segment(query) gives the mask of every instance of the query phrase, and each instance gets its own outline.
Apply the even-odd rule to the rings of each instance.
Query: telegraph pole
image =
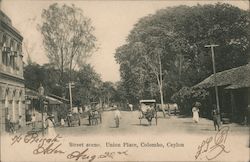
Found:
[[[75,83],[73,82],[68,82],[70,83],[66,84],[66,87],[69,88],[69,93],[70,105],[70,109],[71,111],[73,107],[72,94],[72,88],[76,87],[75,86]]]
[[[72,89],[71,84],[71,82],[69,82],[69,88],[70,102],[70,107],[72,111],[72,92],[71,87]]]
[[[214,83],[216,96],[216,100],[217,110],[219,114],[220,112],[219,99],[218,94],[218,90],[216,76],[216,71],[215,62],[214,51],[214,47],[220,46],[218,45],[212,44],[210,45],[205,45],[205,47],[210,48],[211,48],[212,58],[213,67],[214,79]]]

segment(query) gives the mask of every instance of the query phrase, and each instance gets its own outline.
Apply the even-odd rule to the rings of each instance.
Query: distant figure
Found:
[[[12,118],[10,116],[10,133],[17,133],[15,131],[14,122]]]
[[[35,126],[36,118],[35,113],[34,113],[31,118],[32,127],[35,128]]]
[[[83,112],[83,111],[82,107],[81,108],[80,106],[78,111],[81,115]]]
[[[119,126],[119,123],[121,122],[119,122],[121,118],[121,114],[118,108],[117,107],[114,113],[114,117],[116,128],[120,127]]]
[[[134,105],[130,104],[128,105],[131,111],[133,111],[133,106]]]
[[[178,105],[175,103],[173,104],[174,112],[175,117],[177,114],[178,109]]]
[[[67,118],[68,126],[71,127],[72,125],[72,113],[70,111],[68,115],[67,114]]]
[[[97,120],[99,113],[96,109],[93,113],[93,125],[97,125],[98,123],[98,118]]]
[[[63,128],[65,126],[65,122],[64,118],[61,118],[61,119],[60,123]]]
[[[18,128],[20,129],[22,126],[22,116],[20,114],[18,121]]]
[[[220,115],[216,107],[216,105],[213,105],[212,114],[213,121],[214,125],[215,131],[218,130],[219,132],[220,128]]]
[[[43,119],[43,128],[46,128],[46,125],[47,113],[44,113],[43,116],[42,121]]]
[[[142,113],[146,113],[146,112],[148,108],[148,106],[142,103],[141,105],[141,109]]]
[[[53,115],[49,116],[46,120],[47,120],[47,128],[46,126],[47,130],[47,135],[51,137],[55,136],[56,134],[54,127],[55,126],[54,121],[54,116]]]
[[[244,115],[243,113],[244,118],[243,121],[243,125],[247,126],[250,122],[249,123],[250,115],[250,103],[244,110]]]
[[[10,116],[11,115],[7,114],[5,119],[6,125],[6,131],[9,132],[10,132]]]
[[[198,107],[199,105],[197,101],[194,105],[193,109],[192,107],[193,117],[193,121],[196,123],[200,122],[199,121],[199,108]]]

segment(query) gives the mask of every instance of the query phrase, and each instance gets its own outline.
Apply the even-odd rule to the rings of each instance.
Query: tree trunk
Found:
[[[166,114],[163,106],[164,104],[163,93],[163,89],[162,91],[163,87],[162,84],[163,86],[162,79],[162,67],[161,62],[160,55],[158,55],[159,57],[159,62],[160,74],[160,78],[157,77],[159,85],[160,93],[161,104],[161,108],[163,113],[164,119],[166,115],[164,114]]]
[[[162,88],[160,88],[160,95],[161,103],[161,107],[163,114],[164,118],[167,116],[164,114],[166,114],[165,110],[163,106],[164,104],[163,97]]]

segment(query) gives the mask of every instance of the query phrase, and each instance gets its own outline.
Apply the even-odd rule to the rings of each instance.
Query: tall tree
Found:
[[[42,23],[39,28],[43,37],[43,42],[50,62],[54,64],[61,72],[61,84],[64,85],[64,73],[65,69],[69,69],[69,80],[71,80],[71,73],[77,65],[82,64],[85,60],[85,59],[91,55],[94,49],[96,49],[96,38],[93,34],[94,27],[91,24],[91,20],[83,15],[82,10],[74,6],[75,5],[69,6],[65,5],[65,4],[61,6],[56,3],[51,5],[50,5],[48,9],[44,9],[41,16],[42,18]]]
[[[162,78],[163,84],[159,87],[163,87],[163,93],[166,101],[169,102],[172,94],[176,92],[183,86],[192,86],[212,74],[212,64],[210,51],[204,47],[206,44],[215,43],[220,45],[216,50],[216,62],[217,70],[220,71],[246,64],[249,56],[249,26],[250,22],[247,12],[231,5],[218,3],[215,5],[199,5],[191,7],[185,6],[180,6],[159,10],[155,14],[141,18],[131,31],[128,36],[126,44],[118,48],[115,55],[117,61],[120,65],[121,78],[127,92],[133,98],[144,97],[148,92],[148,88],[155,90],[156,81],[152,80],[153,76],[160,76],[159,64],[162,63]],[[160,96],[158,92],[157,98],[159,102]]]
[[[37,90],[40,85],[40,83],[44,86],[46,93],[51,93],[57,95],[61,95],[62,90],[57,84],[60,78],[58,76],[59,71],[55,69],[52,65],[49,64],[41,65],[34,63],[30,64],[28,64],[28,65],[24,67],[24,72],[25,86],[28,88],[32,89]]]
[[[99,74],[97,74],[92,66],[88,64],[82,64],[75,78],[76,86],[73,91],[74,99],[81,102],[83,104],[89,104],[89,103],[94,101],[98,101],[100,96],[100,88],[102,84],[102,82]]]

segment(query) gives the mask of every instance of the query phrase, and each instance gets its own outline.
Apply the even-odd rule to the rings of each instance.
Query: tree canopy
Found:
[[[184,86],[192,86],[212,74],[212,62],[210,49],[203,47],[208,44],[217,44],[220,46],[215,48],[215,59],[217,71],[220,71],[246,64],[249,57],[249,19],[247,11],[242,10],[238,8],[228,4],[217,3],[216,5],[199,5],[191,7],[185,6],[180,6],[163,9],[158,11],[154,14],[141,18],[128,35],[126,43],[117,49],[115,56],[116,60],[120,65],[120,69],[122,84],[126,88],[126,93],[131,95],[130,99],[137,99],[149,97],[159,99],[159,93],[157,87],[157,81],[153,79],[155,71],[151,66],[157,63],[159,55],[162,63],[162,68],[164,96],[169,102],[172,95]]]
[[[74,83],[74,87],[72,88],[73,102],[74,105],[86,105],[92,102],[98,102],[102,104],[106,104],[109,105],[121,101],[122,94],[118,92],[115,84],[107,81],[105,82],[102,81],[100,76],[94,69],[90,64],[82,64],[79,70],[72,71],[72,77],[71,81]],[[24,69],[25,86],[30,89],[37,90],[41,83],[45,90],[46,94],[52,94],[63,97],[62,94],[63,89],[66,88],[65,97],[69,100],[69,92],[66,84],[62,86],[58,84],[60,80],[59,73],[61,72],[57,69],[55,69],[53,65],[49,64],[40,65],[35,63],[32,63],[25,66]],[[68,71],[64,71],[65,75],[67,75]]]
[[[43,41],[49,60],[55,67],[61,71],[61,84],[63,84],[63,75],[65,70],[68,69],[70,73],[69,74],[69,78],[71,78],[71,70],[75,68],[76,66],[84,63],[85,59],[91,55],[93,50],[96,48],[96,38],[93,34],[94,28],[91,24],[91,20],[83,15],[83,11],[73,5],[71,6],[65,5],[65,4],[61,6],[56,3],[51,5],[50,5],[48,9],[44,9],[41,16],[42,18],[42,23],[39,28],[43,37]]]

